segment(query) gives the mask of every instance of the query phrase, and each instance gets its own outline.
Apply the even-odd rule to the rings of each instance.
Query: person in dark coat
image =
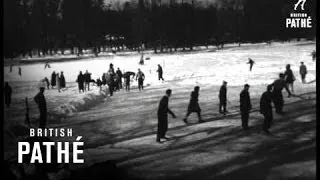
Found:
[[[66,83],[65,78],[63,72],[64,71],[61,71],[59,81],[60,79],[60,86],[61,88],[65,88],[66,87]]]
[[[102,78],[102,84],[105,85],[107,84],[106,73],[103,73],[101,80]]]
[[[79,93],[81,93],[81,91],[84,92],[84,74],[83,76],[82,72],[81,70],[78,76],[76,81],[78,84]]]
[[[251,65],[250,66],[249,70],[252,71],[253,64],[256,63],[250,58],[247,59],[250,60],[246,63]]]
[[[143,90],[143,82],[145,78],[145,76],[143,72],[139,69],[138,68],[138,72],[136,76],[136,80],[138,80],[138,85],[139,91]]]
[[[294,88],[293,86],[295,79],[295,78],[292,71],[290,67],[290,64],[287,64],[286,66],[286,70],[284,74],[286,83],[289,89],[289,87],[291,87],[291,91],[294,92]]]
[[[263,93],[260,99],[260,112],[264,117],[263,129],[266,133],[270,133],[269,130],[270,127],[273,120],[273,116],[272,105],[272,85],[268,85],[267,87],[267,91]]]
[[[158,64],[158,71],[157,69],[158,74],[158,78],[159,82],[161,78],[163,82],[164,81],[163,74],[163,70],[160,64]]]
[[[227,82],[225,81],[223,81],[223,85],[220,87],[219,96],[219,112],[225,114],[227,111],[226,107],[227,103]],[[222,112],[222,108],[223,106],[223,110]]]
[[[143,53],[141,53],[141,57],[139,63],[140,65],[144,65],[144,57]]]
[[[8,108],[9,108],[11,103],[12,89],[7,81],[6,83],[5,81],[4,91],[5,103]]]
[[[56,83],[59,94],[61,92],[60,89],[61,91],[61,86],[59,73],[56,73]]]
[[[46,127],[47,115],[47,111],[46,100],[44,94],[45,89],[44,87],[40,87],[40,91],[34,98],[34,100],[38,106],[40,112],[39,127],[40,128],[44,128]]]
[[[99,77],[96,81],[97,86],[98,86],[101,92],[102,89],[102,82]]]
[[[20,66],[18,69],[18,73],[20,77],[22,74],[22,70]]]
[[[249,87],[250,87],[247,83],[246,85],[245,83],[244,88],[240,94],[240,108],[242,124],[242,128],[244,129],[248,129],[248,127],[249,113],[252,107],[251,104],[250,96],[249,91]]]
[[[118,68],[116,72],[117,76],[118,74],[117,80],[118,88],[121,89],[122,89],[122,81],[123,75],[120,69]]]
[[[46,84],[48,91],[49,89],[50,84],[48,78],[46,77],[45,76],[44,81]]]
[[[168,128],[168,118],[167,113],[171,114],[173,118],[176,118],[175,114],[169,109],[168,105],[169,101],[169,97],[171,96],[172,91],[171,89],[167,89],[166,91],[166,95],[162,97],[162,98],[160,101],[157,114],[158,118],[158,127],[156,141],[160,143],[161,143],[161,138],[167,139],[169,139],[165,136]]]
[[[105,72],[105,77],[108,87],[110,96],[113,96],[114,86],[114,81],[113,76],[110,75],[110,72],[106,73]]]
[[[55,85],[56,87],[56,74],[54,70],[51,76],[51,84],[52,90]]]
[[[291,93],[288,87],[287,86],[286,81],[284,79],[284,74],[282,73],[279,74],[279,79],[275,80],[271,85],[273,88],[272,94],[273,100],[274,106],[275,104],[276,113],[281,114],[283,114],[283,108],[284,102],[282,92],[283,88],[285,88],[288,94],[288,97],[292,96],[291,95]]]
[[[317,55],[316,54],[316,50],[314,50],[311,54],[313,62],[314,60],[315,62]]]
[[[198,116],[200,124],[202,122],[203,122],[201,115],[201,109],[198,102],[199,92],[200,88],[201,87],[198,86],[194,87],[194,91],[191,93],[191,97],[188,107],[186,117],[182,120],[186,123],[187,123],[187,119],[189,115],[193,112],[196,112]]]
[[[134,78],[135,74],[135,73],[130,71],[126,71],[128,72],[125,72],[123,76],[125,80],[125,85],[126,91],[130,91],[130,77],[133,76]]]
[[[110,63],[108,73],[107,71],[107,76],[110,78],[107,78],[108,83],[107,81],[107,83],[109,87],[110,90],[112,90],[112,92],[116,89],[115,78],[116,72],[115,74],[114,68],[112,63]],[[110,94],[112,94],[111,92]]]
[[[301,77],[302,83],[306,83],[305,79],[307,72],[307,68],[304,64],[304,62],[301,62],[300,69],[299,70]]]
[[[84,75],[85,88],[84,88],[86,92],[86,88],[89,92],[90,90],[90,85],[91,77],[91,73],[87,72],[89,71],[87,69]]]

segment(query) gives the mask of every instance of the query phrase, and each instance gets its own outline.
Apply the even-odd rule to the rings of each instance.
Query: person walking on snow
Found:
[[[44,81],[46,84],[48,91],[49,89],[50,84],[48,78],[46,77],[45,76]]]
[[[227,82],[225,81],[223,81],[223,85],[220,87],[219,96],[219,112],[224,114],[224,116],[227,112],[226,106],[227,104]],[[223,112],[222,110],[223,107]]]
[[[76,81],[78,84],[79,93],[81,93],[81,91],[84,92],[84,74],[83,76],[82,72],[81,70],[78,76]]]
[[[20,66],[18,69],[18,72],[19,76],[22,76],[22,70]]]
[[[262,95],[260,99],[260,112],[264,117],[263,129],[266,133],[270,133],[269,130],[270,127],[273,120],[272,102],[272,85],[268,85],[267,87],[267,91],[265,91]]]
[[[134,79],[135,73],[134,72],[128,71],[126,72],[125,72],[123,76],[125,80],[125,85],[126,91],[130,91],[130,78],[132,75]]]
[[[51,84],[52,90],[55,85],[56,87],[56,74],[54,70],[51,76]]]
[[[58,91],[58,92],[62,92],[60,91],[61,87],[60,78],[59,73],[56,73],[56,83]]]
[[[156,141],[160,143],[161,143],[161,138],[168,139],[170,139],[165,136],[168,128],[168,113],[172,115],[173,118],[176,118],[176,115],[169,109],[168,105],[169,101],[169,97],[171,96],[172,92],[171,88],[166,90],[166,95],[162,97],[159,103],[157,115],[158,119],[158,125]]]
[[[185,117],[183,120],[187,125],[187,119],[189,115],[193,112],[197,113],[199,121],[199,123],[204,122],[202,119],[201,114],[201,109],[198,102],[199,92],[200,88],[201,87],[198,86],[194,87],[194,92],[193,90],[190,96],[191,96],[191,97],[188,107],[186,116]]]
[[[294,92],[294,84],[293,86],[295,79],[295,77],[291,69],[290,68],[290,64],[287,64],[286,66],[286,70],[284,74],[284,76],[286,83],[289,89],[289,87],[291,87],[291,91]]]
[[[251,65],[250,66],[249,70],[252,71],[253,64],[256,63],[250,58],[247,59],[250,60],[246,63]]]
[[[87,72],[89,71],[87,69],[84,75],[85,86],[84,90],[85,88],[85,92],[86,90],[89,91],[90,91],[90,85],[91,77],[91,73]]]
[[[122,81],[123,75],[119,67],[116,72],[117,76],[118,74],[117,81],[118,89],[122,89]]]
[[[278,114],[283,114],[283,109],[284,101],[282,93],[283,88],[285,88],[288,94],[288,97],[292,96],[291,95],[291,93],[284,79],[284,74],[282,73],[279,74],[279,79],[275,80],[271,85],[273,88],[272,94],[273,102],[275,106],[276,112]]]
[[[249,91],[249,87],[250,87],[247,83],[246,85],[245,83],[244,88],[240,94],[240,108],[242,124],[242,128],[245,130],[249,128],[248,127],[249,113],[252,108],[251,103]]]
[[[60,76],[59,80],[60,78],[60,86],[61,88],[65,88],[66,87],[66,83],[65,78],[63,72],[64,71],[61,71]]]
[[[145,76],[143,72],[139,69],[138,68],[138,72],[136,76],[136,80],[138,80],[138,85],[139,91],[143,90],[143,82],[145,78]]]
[[[45,65],[44,69],[48,68],[46,67],[51,68],[49,63],[48,60],[45,64]]]
[[[163,82],[164,81],[163,74],[163,70],[160,64],[158,64],[158,71],[157,69],[158,74],[158,78],[159,82],[161,78]]]
[[[34,98],[34,100],[38,106],[40,113],[39,124],[39,128],[44,128],[46,127],[47,115],[47,111],[46,100],[44,94],[45,89],[44,87],[40,87],[40,91]]]
[[[299,71],[301,76],[302,83],[306,83],[305,79],[307,72],[307,68],[305,64],[304,66],[304,62],[301,62],[300,69]]]
[[[5,82],[4,91],[5,103],[7,107],[8,108],[9,108],[11,103],[12,89],[8,82]]]

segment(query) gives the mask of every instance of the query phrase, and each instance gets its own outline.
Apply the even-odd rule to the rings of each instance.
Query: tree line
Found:
[[[87,50],[98,56],[100,52],[111,50],[115,52],[125,50],[139,51],[143,49],[153,49],[155,53],[178,51],[176,49],[191,50],[196,46],[207,46],[214,45],[222,48],[224,43],[236,42],[240,44],[244,42],[258,42],[274,40],[288,40],[292,38],[314,38],[316,23],[316,0],[309,0],[305,5],[306,12],[312,16],[313,28],[309,29],[286,29],[285,20],[293,10],[293,2],[289,0],[218,0],[214,1],[194,0],[133,0],[122,3],[116,2],[112,4],[106,4],[104,0],[3,0],[4,27],[3,36],[4,58],[11,58],[22,56],[43,56],[57,54],[63,54],[68,50],[72,54],[82,55]]]

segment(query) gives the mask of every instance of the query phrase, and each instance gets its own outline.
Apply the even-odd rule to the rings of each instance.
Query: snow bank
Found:
[[[108,94],[107,93],[107,89],[105,89],[101,91],[95,91],[91,93],[83,94],[81,94],[75,98],[68,100],[67,101],[67,102],[62,104],[50,111],[49,112],[49,116],[52,117],[57,117],[72,116],[74,113],[86,110],[91,108],[104,101]]]

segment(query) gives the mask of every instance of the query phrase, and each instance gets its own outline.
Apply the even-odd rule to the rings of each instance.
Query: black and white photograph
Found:
[[[200,180],[281,180],[285,179],[314,180],[317,173],[316,136],[317,122],[316,63],[319,59],[317,53],[317,0],[3,0],[3,159],[3,179],[8,180]]]

